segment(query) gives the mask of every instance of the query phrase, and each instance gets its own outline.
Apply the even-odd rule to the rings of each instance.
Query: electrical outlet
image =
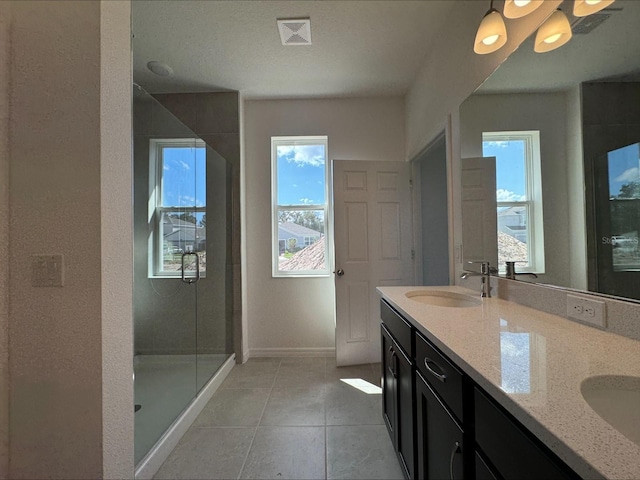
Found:
[[[606,315],[605,302],[575,295],[567,295],[567,316],[595,326],[604,327],[606,326]]]

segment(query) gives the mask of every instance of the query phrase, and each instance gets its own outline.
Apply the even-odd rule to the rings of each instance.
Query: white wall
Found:
[[[9,201],[8,177],[9,173],[9,150],[8,146],[9,138],[9,57],[10,53],[9,44],[10,37],[9,30],[9,25],[11,2],[0,2],[0,257],[5,259],[9,257],[8,229],[9,213],[8,207]],[[8,478],[8,452],[9,444],[8,417],[9,401],[8,338],[8,269],[3,267],[0,271],[0,478]]]
[[[131,239],[131,200],[130,23],[128,2],[11,2],[10,173],[9,240],[13,253],[9,259],[10,431],[10,478],[72,478],[131,477],[133,473],[133,397],[131,359],[131,243],[121,239]],[[64,254],[64,287],[32,287],[31,256],[40,254]]]
[[[454,259],[452,274],[457,283],[463,267],[460,256],[454,256],[462,242],[460,137],[459,106],[495,70],[560,4],[562,0],[547,0],[533,13],[520,19],[506,20],[509,40],[499,51],[486,55],[476,55],[472,49],[477,28],[488,8],[486,3],[473,0],[457,1],[449,21],[443,24],[436,45],[426,53],[424,61],[405,99],[407,112],[406,119],[406,143],[407,159],[413,159],[446,127],[447,134],[450,258]],[[498,1],[494,5],[499,11],[502,7],[503,2]]]
[[[270,137],[275,136],[298,135],[328,135],[328,159],[404,161],[405,157],[404,144],[404,103],[401,97],[381,98],[302,100],[247,101],[244,106],[245,218],[243,231],[246,254],[245,297],[249,347],[252,355],[292,353],[330,353],[335,346],[334,327],[334,299],[333,278],[303,278],[291,279],[271,277],[271,158]]]
[[[586,227],[584,170],[583,155],[581,93],[579,84],[566,92],[567,129],[568,193],[569,203],[568,207],[569,231],[572,238],[569,253],[569,266],[570,276],[569,283],[572,288],[588,290],[587,265]]]
[[[133,370],[133,326],[132,283],[133,247],[130,241],[123,243],[123,238],[132,239],[132,165],[131,34],[130,27],[131,5],[129,1],[100,0],[100,75],[100,179],[101,263],[102,367],[102,476],[109,479],[131,478],[134,467],[134,413],[131,407],[134,399],[132,374]]]
[[[412,159],[446,126],[448,116],[455,112],[459,106],[542,22],[550,14],[558,7],[562,0],[547,0],[533,13],[520,19],[506,20],[508,39],[506,45],[496,52],[486,55],[476,55],[472,49],[478,25],[489,7],[489,2],[470,0],[462,1],[456,0],[456,6],[447,22],[443,24],[437,42],[426,54],[425,60],[406,97],[407,119],[406,149],[408,158]],[[495,1],[494,7],[501,11],[503,2]]]
[[[566,148],[567,132],[566,97],[564,93],[538,93],[534,94],[508,94],[472,95],[460,107],[461,158],[482,156],[482,132],[540,130],[540,145],[543,203],[546,273],[539,276],[538,281],[555,285],[570,286],[569,253],[572,246],[573,236],[569,227],[567,177],[569,165]]]

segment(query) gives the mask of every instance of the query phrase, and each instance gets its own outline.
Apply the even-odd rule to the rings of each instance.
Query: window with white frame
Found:
[[[200,273],[202,277],[206,270],[206,146],[202,140],[190,138],[184,139],[150,139],[150,171],[149,218],[152,231],[149,240],[149,277],[167,277],[180,276],[184,265],[185,273],[196,269],[197,265],[195,254],[182,258],[184,253],[193,253],[198,255]]]
[[[516,271],[525,272],[545,273],[545,265],[540,150],[540,131],[515,131],[511,132],[483,132],[483,157],[496,157],[497,216],[498,232],[498,260],[500,271],[504,270],[506,261],[516,261]]]
[[[332,244],[329,234],[329,185],[329,174],[327,157],[328,143],[326,136],[314,136],[310,137],[272,137],[271,145],[272,149],[272,272],[274,277],[329,276],[330,249]]]

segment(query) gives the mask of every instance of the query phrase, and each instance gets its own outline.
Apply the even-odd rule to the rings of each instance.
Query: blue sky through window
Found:
[[[162,206],[169,207],[189,207],[206,206],[206,152],[204,147],[163,147],[163,173]]]
[[[640,182],[640,143],[636,143],[610,152],[608,154],[609,184],[609,192],[610,196],[616,196],[620,194],[620,188],[624,185],[633,182]]]
[[[483,156],[488,157],[496,157],[496,177],[497,201],[522,201],[526,200],[526,182],[525,159],[525,141],[521,140],[501,140],[499,141],[483,141]]]
[[[326,154],[324,145],[278,145],[276,149],[277,161],[277,204],[282,205],[319,205],[325,203],[325,187],[326,177],[325,172]]]

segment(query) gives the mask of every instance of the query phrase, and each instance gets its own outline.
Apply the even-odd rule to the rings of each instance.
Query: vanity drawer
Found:
[[[502,478],[516,478],[524,480],[550,479],[575,479],[580,478],[572,471],[543,444],[500,407],[476,386],[474,390],[476,441],[477,445],[488,459]]]
[[[413,358],[414,353],[412,347],[412,328],[409,323],[405,320],[382,299],[380,303],[381,318],[388,331],[390,332],[398,344],[405,352],[409,358]]]
[[[415,332],[416,358],[416,365],[418,369],[431,386],[440,396],[444,402],[459,421],[463,422],[463,374],[440,352],[425,338],[419,333]]]

